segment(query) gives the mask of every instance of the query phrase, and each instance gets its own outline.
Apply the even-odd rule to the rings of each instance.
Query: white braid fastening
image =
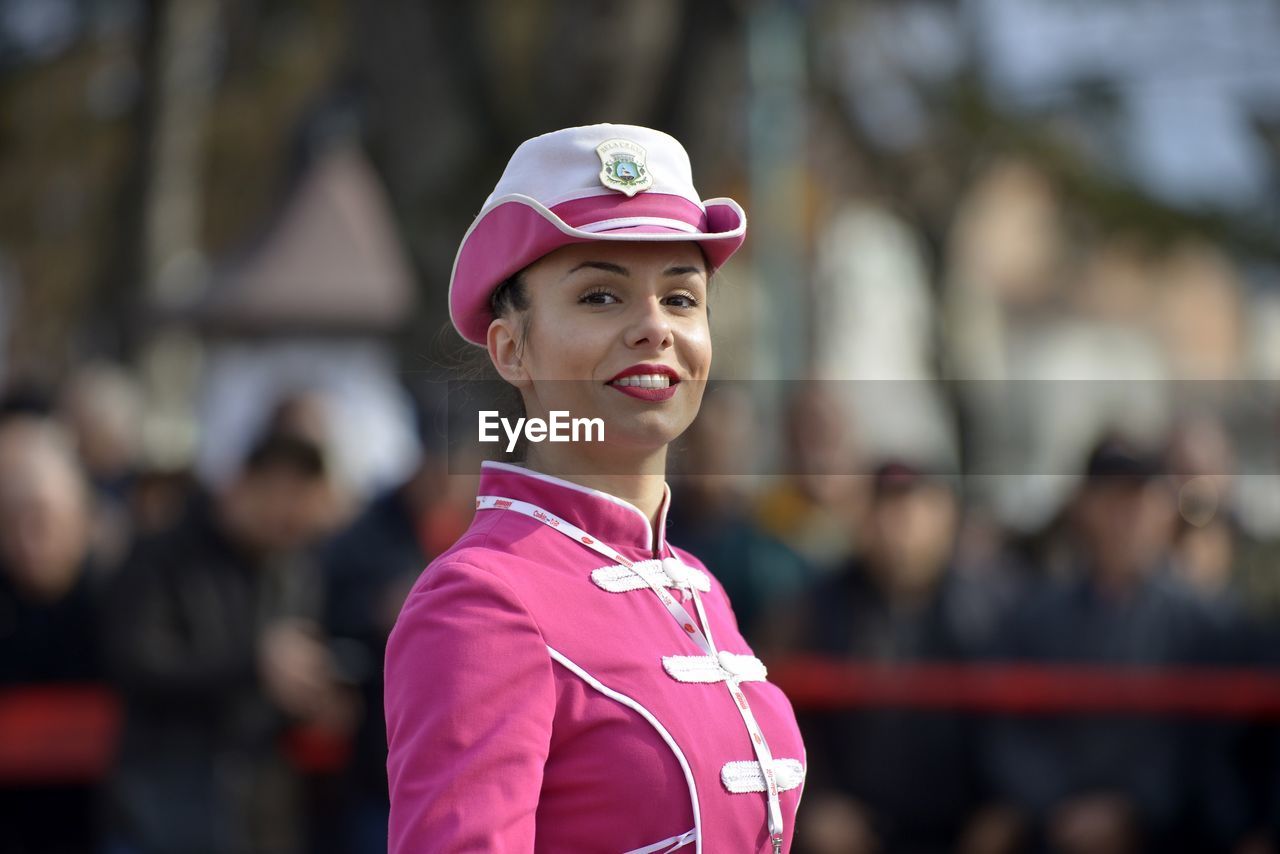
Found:
[[[677,681],[689,683],[719,683],[731,677],[740,682],[765,681],[767,677],[767,667],[755,656],[736,654],[722,651],[715,657],[704,655],[699,656],[687,655],[664,656],[662,660],[664,670]]]
[[[727,762],[722,768],[721,777],[723,785],[730,793],[757,793],[766,791],[765,779],[759,762],[755,760]],[[804,781],[805,770],[799,759],[777,758],[773,760],[773,770],[780,792],[796,788]]]
[[[679,587],[696,589],[700,592],[707,593],[711,590],[710,578],[699,569],[681,564],[681,579],[678,583],[660,560],[648,560],[635,562],[632,568],[616,565],[594,569],[591,574],[591,580],[600,588],[612,593],[622,593],[649,588],[650,581],[660,586],[671,588]]]

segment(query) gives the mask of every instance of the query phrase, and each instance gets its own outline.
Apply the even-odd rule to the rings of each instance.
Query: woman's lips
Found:
[[[674,369],[665,365],[649,363],[640,363],[627,368],[612,379],[607,384],[621,392],[638,399],[657,402],[668,400],[674,395],[679,381],[678,375]]]
[[[671,399],[677,391],[678,384],[673,384],[669,386],[660,388],[649,388],[638,386],[623,386],[611,383],[611,388],[635,398],[648,401],[659,402]]]

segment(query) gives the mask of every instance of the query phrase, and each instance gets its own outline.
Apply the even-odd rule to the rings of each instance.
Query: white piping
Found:
[[[638,515],[645,525],[647,549],[651,547],[653,540],[652,524],[644,512],[633,504],[614,495],[547,474],[534,471],[525,467],[497,461],[487,460],[481,463],[481,469],[490,468],[526,476],[593,496],[607,500]],[[665,523],[666,511],[670,501],[670,493],[669,484],[663,483],[664,494],[659,517],[660,523]],[[659,549],[666,546],[665,532]]]
[[[637,849],[625,853],[628,854],[663,854],[668,854],[697,840],[697,829],[692,829],[683,834]]]
[[[699,233],[696,227],[685,222],[668,218],[635,216],[636,217],[625,217],[603,220],[581,227],[580,230],[592,234],[619,228],[639,226],[658,226],[672,229],[691,234]]]
[[[651,724],[673,752],[683,771],[689,791],[694,818],[695,852],[702,852],[702,842],[700,810],[696,785],[688,761],[672,736],[651,712],[634,699],[607,687],[561,653],[548,645],[547,649],[552,659],[556,661],[604,695],[637,712]]]
[[[656,553],[660,557],[674,557],[674,551],[667,541],[666,532],[666,524],[668,512],[671,504],[671,493],[668,485],[664,480],[664,495],[659,509],[658,518],[658,524],[662,534],[662,540]]]

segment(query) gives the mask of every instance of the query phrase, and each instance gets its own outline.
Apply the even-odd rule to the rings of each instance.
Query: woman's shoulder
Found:
[[[463,546],[451,549],[432,561],[423,572],[405,599],[389,639],[387,660],[389,668],[399,652],[424,645],[434,650],[433,654],[447,658],[446,650],[459,650],[470,655],[477,647],[477,638],[484,638],[490,652],[501,649],[503,655],[513,654],[517,648],[545,648],[542,627],[508,573],[503,572],[503,565],[510,562],[510,556],[484,546]]]
[[[517,597],[509,579],[514,556],[508,551],[482,543],[468,542],[465,538],[430,562],[420,575],[409,594],[409,600],[446,589],[458,593],[469,591],[507,597]]]
[[[543,710],[536,716],[541,723],[549,720],[554,701],[552,662],[542,627],[515,588],[508,584],[493,563],[493,549],[468,546],[453,548],[430,563],[406,599],[388,639],[384,662],[384,696],[390,742],[408,745],[420,738],[439,747],[441,739],[452,744],[483,741],[478,734],[459,736],[484,719],[484,709],[529,714],[531,704]]]
[[[476,518],[464,534],[451,546],[428,563],[413,586],[410,595],[437,585],[446,580],[470,579],[479,584],[490,584],[498,582],[511,562],[512,554],[494,535],[494,526],[498,519],[496,514],[486,514]]]

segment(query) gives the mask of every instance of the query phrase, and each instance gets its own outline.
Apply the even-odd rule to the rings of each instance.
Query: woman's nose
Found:
[[[658,299],[654,297],[639,304],[638,313],[627,332],[627,342],[629,346],[653,346],[659,349],[665,349],[673,344],[673,333],[669,319]]]

